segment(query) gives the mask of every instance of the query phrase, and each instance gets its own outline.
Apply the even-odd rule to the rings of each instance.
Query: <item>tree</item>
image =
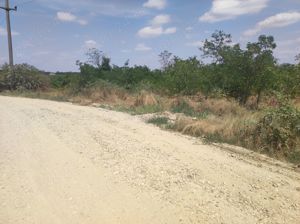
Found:
[[[210,40],[206,39],[204,42],[203,47],[198,48],[203,52],[203,57],[209,57],[213,59],[214,63],[222,63],[224,58],[224,54],[225,52],[230,46],[232,42],[232,38],[230,34],[226,34],[225,32],[221,31],[215,31],[212,35]]]
[[[128,58],[125,62],[123,67],[126,68],[128,68],[130,63],[130,60]]]
[[[237,99],[241,104],[245,104],[249,96],[253,94],[257,94],[257,106],[259,102],[263,91],[268,89],[272,86],[274,74],[274,67],[276,60],[273,55],[273,51],[276,47],[273,36],[267,36],[263,35],[258,38],[258,42],[248,43],[245,50],[241,49],[239,44],[232,45],[231,36],[230,34],[226,34],[222,31],[217,31],[212,36],[212,40],[205,40],[203,47],[199,49],[202,50],[205,57],[211,57],[214,61],[217,80],[220,89],[224,90],[227,94]]]
[[[281,92],[289,96],[294,97],[300,94],[300,65],[288,64],[284,64],[277,66],[276,71],[277,79],[276,86],[276,90]]]
[[[86,55],[88,58],[87,63],[97,67],[99,68],[101,67],[101,63],[103,58],[103,52],[95,48],[92,48],[87,51]]]
[[[300,52],[299,54],[295,56],[295,60],[300,66]]]
[[[165,85],[169,92],[174,93],[181,93],[189,95],[197,92],[200,91],[202,84],[201,86],[201,82],[200,75],[201,71],[200,69],[202,65],[197,59],[196,57],[192,57],[188,59],[184,60],[177,57],[174,57],[174,63],[169,66],[165,71]]]
[[[109,57],[103,56],[102,55],[101,64],[99,68],[104,71],[110,71],[112,68],[110,64],[111,59]]]
[[[88,58],[86,63],[82,63],[79,61],[76,62],[77,65],[82,66],[85,64],[88,64],[97,68],[100,70],[106,71],[110,71],[112,68],[110,64],[111,59],[103,54],[103,52],[95,48],[91,48],[93,49],[89,49],[86,54]]]
[[[218,66],[218,72],[222,75],[219,75],[220,84],[220,88],[226,93],[231,96],[238,100],[241,104],[245,104],[247,99],[251,94],[251,84],[250,86],[251,78],[251,60],[246,56],[244,51],[240,47],[239,45],[235,45],[230,47],[226,50],[226,54],[223,54],[223,63]]]
[[[274,81],[274,68],[276,63],[276,59],[273,55],[273,51],[276,47],[276,43],[274,41],[274,37],[272,36],[261,35],[258,39],[258,42],[254,43],[248,43],[247,50],[246,54],[251,58],[253,65],[253,91],[257,96],[257,106],[259,104],[262,92],[271,88]]]
[[[166,50],[164,51],[159,54],[159,59],[160,57],[159,61],[161,64],[163,70],[164,70],[171,65],[172,62],[171,61],[172,53],[171,53]]]

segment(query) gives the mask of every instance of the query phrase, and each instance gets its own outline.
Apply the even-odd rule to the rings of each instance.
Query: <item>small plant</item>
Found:
[[[142,106],[137,107],[133,106],[118,105],[108,108],[118,111],[128,113],[132,115],[136,115],[151,114],[155,113],[162,112],[163,109],[162,108],[160,105],[156,105]]]
[[[172,105],[171,110],[171,112],[176,113],[182,113],[188,116],[192,116],[196,114],[195,113],[194,108],[193,108],[184,100],[179,100],[179,101]]]
[[[296,151],[294,152],[293,152],[288,155],[288,159],[291,163],[300,164],[300,151]]]
[[[200,112],[195,110],[188,102],[182,99],[172,105],[171,108],[171,112],[176,113],[182,113],[187,116],[200,118],[201,119],[205,119],[209,114],[209,112],[208,111],[204,111]]]
[[[146,122],[149,123],[154,124],[158,126],[163,126],[168,124],[169,123],[169,119],[166,117],[154,117],[150,119]]]
[[[132,109],[132,114],[137,115],[148,114],[162,112],[163,109],[161,105],[157,104],[158,105],[150,105],[134,107]]]

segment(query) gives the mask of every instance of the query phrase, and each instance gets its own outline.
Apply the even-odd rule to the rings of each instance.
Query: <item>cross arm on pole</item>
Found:
[[[1,6],[0,5],[0,9],[2,9],[8,11],[17,11],[17,6],[16,6],[13,8],[8,8]]]

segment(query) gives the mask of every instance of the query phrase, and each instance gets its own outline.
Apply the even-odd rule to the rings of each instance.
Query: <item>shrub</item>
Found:
[[[266,114],[259,122],[254,133],[256,140],[256,145],[261,146],[267,153],[272,154],[282,154],[287,157],[291,153],[293,153],[297,150],[299,150],[300,144],[300,111],[288,103],[285,102],[277,108],[270,110]]]
[[[174,100],[171,106],[171,112],[176,113],[181,113],[187,116],[195,117],[204,119],[205,118],[208,116],[208,111],[200,110],[197,107],[197,105],[193,105],[193,101],[189,101],[183,98],[179,98],[179,99]]]
[[[160,126],[167,125],[169,123],[169,119],[166,117],[154,117],[150,119],[146,122],[153,124],[158,125],[156,126]]]
[[[15,65],[13,69],[14,70],[10,70],[8,65],[4,65],[2,68],[1,76],[0,80],[1,84],[0,85],[2,90],[33,90],[44,89],[50,86],[49,77],[46,77],[48,76],[42,74],[39,70],[34,67],[27,64],[21,64],[19,65]]]
[[[183,99],[179,99],[174,101],[171,107],[171,112],[176,113],[182,113],[188,116],[194,116],[196,112],[195,112],[194,108],[185,100]]]
[[[74,82],[75,79],[78,79],[79,75],[78,73],[72,72],[70,73],[57,73],[57,74],[50,77],[51,87],[56,88],[54,89],[59,89],[64,88],[70,86],[71,83]]]

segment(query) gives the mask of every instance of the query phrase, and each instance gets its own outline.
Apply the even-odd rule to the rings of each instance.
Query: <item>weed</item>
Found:
[[[171,108],[171,112],[176,113],[182,113],[188,116],[193,116],[195,113],[194,108],[193,108],[184,100],[179,100],[179,101],[173,104]]]
[[[291,153],[287,156],[288,161],[290,161],[292,163],[296,164],[300,164],[300,151],[295,151]]]
[[[154,117],[150,119],[146,122],[149,123],[154,124],[158,126],[163,126],[168,124],[169,123],[169,119],[166,117]]]
[[[184,99],[180,99],[176,101],[171,105],[171,112],[176,113],[181,113],[187,116],[194,117],[196,117],[200,119],[206,119],[209,114],[209,112],[205,110],[206,111],[198,111],[185,100]]]
[[[300,111],[288,104],[284,104],[277,108],[271,110],[266,113],[264,117],[260,120],[254,133],[259,144],[258,146],[262,147],[268,154],[274,154],[286,152],[290,152],[294,149],[299,147],[300,131]]]
[[[145,106],[131,107],[131,109],[134,115],[137,115],[148,114],[162,112],[163,110],[162,106],[158,104],[159,105],[149,105]]]

